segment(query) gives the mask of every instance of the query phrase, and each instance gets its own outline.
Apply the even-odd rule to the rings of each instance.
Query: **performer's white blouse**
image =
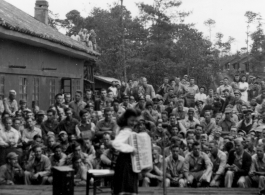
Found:
[[[132,130],[130,128],[126,128],[122,130],[121,129],[118,135],[116,136],[115,140],[113,140],[112,144],[113,148],[121,152],[126,153],[130,153],[134,151],[134,147],[128,144],[130,143],[128,141],[131,134],[132,134]]]

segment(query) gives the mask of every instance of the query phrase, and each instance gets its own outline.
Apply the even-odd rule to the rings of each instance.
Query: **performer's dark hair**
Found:
[[[120,117],[118,118],[117,123],[120,127],[120,128],[124,127],[128,125],[127,122],[128,118],[133,117],[131,116],[136,117],[140,116],[141,112],[139,110],[133,109],[127,109],[124,114]]]

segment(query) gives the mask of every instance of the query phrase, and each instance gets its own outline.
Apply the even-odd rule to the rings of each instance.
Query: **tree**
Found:
[[[251,38],[253,41],[251,52],[252,56],[251,60],[251,64],[255,65],[256,66],[262,66],[262,63],[265,59],[265,37],[263,29],[262,21],[262,17],[259,15],[256,19],[258,23],[257,28],[256,26],[256,31],[255,31],[251,34]]]
[[[204,24],[205,25],[208,27],[209,31],[209,39],[211,42],[211,32],[213,27],[214,27],[216,23],[213,19],[209,19],[205,21]]]
[[[258,14],[251,11],[247,11],[244,16],[247,18],[246,24],[247,22],[247,31],[246,33],[247,37],[246,41],[247,47],[247,53],[249,53],[249,37],[251,33],[250,30],[250,26],[256,18],[258,15]]]

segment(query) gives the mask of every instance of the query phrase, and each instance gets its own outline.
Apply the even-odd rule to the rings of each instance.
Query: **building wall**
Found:
[[[44,49],[8,40],[0,39],[0,95],[7,96],[10,89],[13,89],[17,91],[17,100],[23,99],[27,100],[29,108],[31,107],[32,101],[36,100],[42,109],[47,109],[52,101],[55,94],[62,91],[62,79],[70,79],[71,84],[67,90],[71,90],[72,96],[76,89],[83,89],[83,82],[84,60],[74,58],[60,54]],[[25,68],[10,68],[10,66],[25,66]],[[42,70],[46,68],[55,70]],[[37,101],[37,96],[40,99]]]

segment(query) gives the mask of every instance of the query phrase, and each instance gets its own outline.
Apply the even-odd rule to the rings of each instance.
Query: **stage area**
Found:
[[[237,188],[229,188],[231,189],[225,188],[168,188],[167,193],[169,195],[192,195],[196,194],[205,195],[257,195],[260,189],[254,188],[243,189]],[[0,186],[0,195],[52,195],[52,186],[28,186],[23,185],[19,186]],[[139,195],[162,195],[162,189],[160,188],[155,188],[149,187],[151,188],[141,188],[139,189],[140,191]],[[85,187],[75,187],[75,191],[74,195],[85,195]],[[110,194],[110,189],[106,188],[102,189],[103,192],[99,192],[96,194],[102,195],[100,194],[105,195]],[[90,195],[94,193],[90,190]]]

